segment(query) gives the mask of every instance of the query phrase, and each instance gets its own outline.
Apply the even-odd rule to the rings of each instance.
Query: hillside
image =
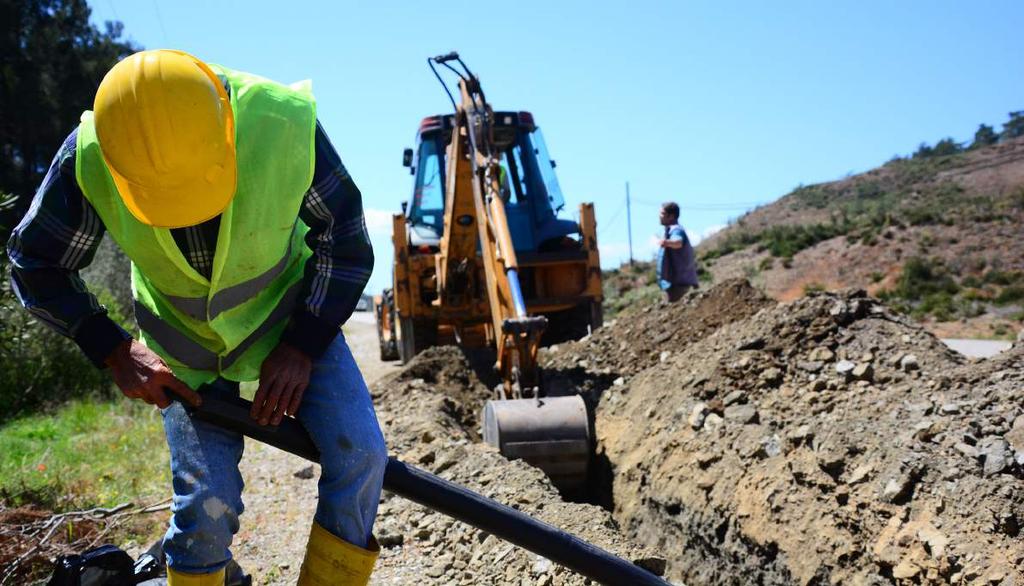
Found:
[[[777,300],[792,300],[811,290],[857,287],[890,300],[890,304],[921,319],[931,331],[945,337],[1014,337],[1024,318],[1024,184],[1024,139],[1018,138],[946,155],[919,152],[912,157],[896,158],[875,169],[837,181],[800,187],[774,202],[751,211],[699,246],[700,256],[716,282],[744,276]]]

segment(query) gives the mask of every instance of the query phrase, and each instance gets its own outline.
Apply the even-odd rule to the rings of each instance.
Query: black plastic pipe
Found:
[[[669,583],[650,572],[568,533],[456,484],[390,457],[385,470],[384,488],[398,495],[478,528],[573,570],[584,576],[608,585],[669,586]],[[241,398],[204,395],[202,407],[192,408],[182,401],[194,418],[241,434],[314,462],[319,462],[319,453],[304,427],[295,418],[285,417],[279,426],[262,426],[250,417],[251,402]]]

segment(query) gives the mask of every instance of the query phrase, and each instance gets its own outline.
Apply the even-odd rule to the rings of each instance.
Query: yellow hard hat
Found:
[[[95,127],[102,153],[121,197],[126,206],[139,221],[151,226],[173,228],[199,224],[221,213],[233,198],[236,188],[236,158],[233,114],[227,93],[215,73],[202,61],[187,53],[171,50],[150,50],[136,53],[119,62],[104,77],[96,94],[94,106]]]

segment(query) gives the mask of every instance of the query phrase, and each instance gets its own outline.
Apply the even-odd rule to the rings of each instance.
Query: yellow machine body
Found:
[[[510,458],[521,458],[541,468],[569,490],[581,486],[586,477],[591,436],[586,410],[581,397],[546,397],[537,363],[539,346],[582,337],[602,324],[602,287],[594,205],[580,203],[576,220],[557,217],[564,204],[547,150],[530,112],[493,112],[476,78],[455,54],[430,60],[440,65],[456,59],[464,68],[454,115],[430,116],[420,124],[417,153],[407,148],[404,159],[416,177],[413,197],[393,219],[393,286],[374,299],[382,359],[407,361],[430,346],[453,343],[465,348],[493,348],[500,381],[495,398],[484,408],[485,438]]]

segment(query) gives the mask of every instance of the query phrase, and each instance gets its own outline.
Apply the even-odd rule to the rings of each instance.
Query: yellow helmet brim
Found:
[[[125,205],[137,220],[147,225],[169,229],[198,225],[222,213],[234,197],[237,185],[237,167],[234,149],[226,151],[224,163],[210,168],[205,177],[199,177],[182,184],[156,187],[134,184],[108,165],[112,178]]]

